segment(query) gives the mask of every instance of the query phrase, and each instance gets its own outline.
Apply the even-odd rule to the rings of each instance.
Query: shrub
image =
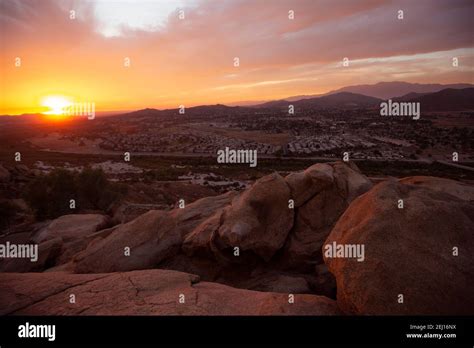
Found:
[[[105,209],[104,205],[101,201],[105,193],[106,195],[109,188],[108,182],[104,173],[101,169],[96,169],[86,168],[76,176],[75,181],[76,185],[75,186],[78,192],[79,202],[83,208],[100,209]]]
[[[34,211],[37,219],[42,220],[51,218],[55,218],[62,215],[73,213],[88,209],[101,210],[105,212],[109,209],[112,203],[120,198],[125,192],[124,186],[116,184],[110,183],[101,169],[95,169],[87,168],[80,172],[73,172],[62,169],[56,169],[45,175],[38,177],[29,184],[26,189],[24,195],[24,199]],[[70,210],[70,199],[76,199],[76,210]]]

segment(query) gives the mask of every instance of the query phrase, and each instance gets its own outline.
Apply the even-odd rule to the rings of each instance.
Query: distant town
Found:
[[[214,156],[218,150],[227,147],[241,149],[255,149],[260,156],[317,157],[340,158],[344,152],[348,152],[353,159],[413,160],[424,159],[436,159],[449,160],[456,150],[464,160],[472,160],[472,149],[474,145],[474,132],[472,128],[455,125],[457,120],[470,120],[473,116],[472,112],[461,112],[448,116],[442,113],[429,113],[419,120],[403,118],[383,118],[374,109],[340,110],[297,110],[294,115],[285,114],[284,110],[256,110],[249,108],[235,108],[220,106],[211,106],[201,111],[190,110],[191,115],[147,110],[117,117],[100,118],[89,121],[86,127],[81,127],[60,135],[61,138],[83,145],[90,141],[103,150],[140,153],[159,153],[209,155]]]

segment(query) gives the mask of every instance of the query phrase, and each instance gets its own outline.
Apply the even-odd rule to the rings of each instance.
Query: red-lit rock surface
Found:
[[[346,258],[325,258],[325,262],[337,280],[337,300],[341,309],[350,314],[420,314],[445,315],[470,314],[474,313],[474,230],[474,210],[472,187],[450,180],[425,177],[413,177],[397,181],[392,180],[378,184],[372,190],[356,199],[345,212],[330,234],[325,243],[352,244],[363,244],[365,249],[365,258],[363,262]],[[398,199],[403,199],[404,209],[398,209]],[[458,247],[458,256],[453,255],[453,247]],[[403,294],[403,303],[398,302],[399,294]]]
[[[15,274],[11,273],[0,274],[0,315],[171,315],[341,315],[335,301],[322,296],[310,295],[294,295],[294,303],[290,303],[288,294],[261,292],[238,289],[216,283],[200,282],[198,276],[179,272],[162,270],[146,270],[118,273],[98,274],[30,273]],[[75,303],[70,303],[70,295],[75,295]],[[179,302],[184,294],[184,302]]]

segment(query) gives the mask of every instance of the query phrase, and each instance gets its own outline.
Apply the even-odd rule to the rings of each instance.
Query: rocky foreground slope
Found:
[[[284,178],[276,173],[262,178],[244,192],[205,198],[171,211],[152,210],[129,222],[107,228],[107,217],[95,214],[67,215],[37,227],[31,234],[2,236],[1,241],[33,241],[39,243],[40,257],[37,263],[12,259],[0,263],[0,274],[0,311],[4,314],[308,314],[316,315],[349,314],[474,314],[474,302],[469,294],[474,293],[474,187],[451,180],[428,177],[415,177],[398,180],[392,179],[374,186],[352,163],[337,163],[317,164],[299,173],[293,173]],[[327,256],[324,251],[327,245],[364,245],[364,258]],[[76,296],[76,303],[69,302],[71,292]]]
[[[284,294],[243,290],[216,283],[200,282],[198,276],[179,272],[163,270],[148,270],[120,273],[76,275],[57,273],[49,273],[3,274],[0,286],[0,315],[36,315],[40,314],[61,315],[230,315],[341,315],[336,302],[323,296],[301,294],[294,296],[293,303],[289,303],[288,296]],[[75,295],[76,303],[70,303],[71,295]]]

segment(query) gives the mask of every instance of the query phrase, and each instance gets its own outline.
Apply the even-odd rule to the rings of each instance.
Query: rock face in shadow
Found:
[[[403,314],[448,315],[474,314],[474,257],[474,208],[472,187],[450,180],[426,177],[413,177],[396,181],[392,180],[378,184],[372,190],[356,199],[341,217],[327,239],[325,245],[335,244],[340,245],[363,245],[365,255],[361,263],[354,258],[342,257],[325,257],[325,261],[337,281],[337,300],[340,307],[345,313],[382,315]],[[404,201],[402,210],[399,199]]]
[[[224,285],[199,281],[199,277],[191,274],[164,270],[145,270],[121,273],[96,274],[33,273],[11,274],[0,274],[0,315],[341,315],[336,302],[323,296],[309,295],[294,295],[294,303],[289,303],[289,294],[266,293],[232,288]],[[69,303],[70,293],[75,295],[76,303]]]

